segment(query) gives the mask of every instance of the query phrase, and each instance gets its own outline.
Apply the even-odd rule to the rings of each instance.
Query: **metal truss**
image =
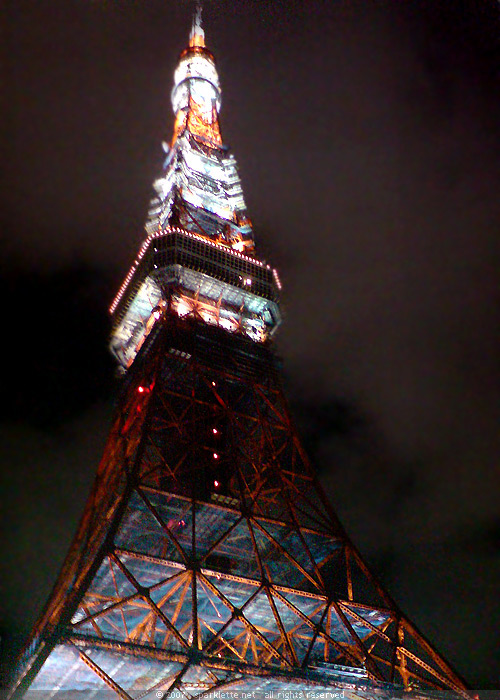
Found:
[[[89,697],[153,698],[176,693],[189,700],[223,688],[262,688],[263,679],[277,687],[342,687],[342,673],[332,681],[334,669],[350,669],[359,684],[448,691],[468,697],[464,683],[400,611],[367,568],[333,512],[313,472],[294,428],[271,350],[189,318],[176,319],[166,312],[160,329],[136,358],[121,400],[85,514],[51,600],[27,648],[12,697],[42,698]]]

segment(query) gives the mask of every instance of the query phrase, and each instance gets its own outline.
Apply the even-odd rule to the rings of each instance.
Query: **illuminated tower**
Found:
[[[174,696],[189,699],[239,691],[241,698],[280,699],[285,691],[295,691],[295,698],[345,692],[350,698],[445,697],[467,696],[464,683],[402,613],[372,575],[345,534],[315,478],[292,423],[280,383],[279,364],[272,350],[272,337],[280,323],[278,274],[255,255],[251,223],[247,216],[235,161],[222,140],[218,117],[222,95],[213,57],[206,47],[198,9],[187,48],[180,54],[172,97],[175,120],[174,133],[152,201],[143,244],[110,309],[113,319],[111,347],[124,373],[123,388],[96,481],[74,541],[50,599],[20,659],[11,697],[28,699],[153,698]]]

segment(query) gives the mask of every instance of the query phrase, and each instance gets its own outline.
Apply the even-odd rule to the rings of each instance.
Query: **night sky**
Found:
[[[206,42],[216,55],[223,92],[221,119],[224,138],[235,150],[259,251],[282,272],[286,319],[276,346],[285,360],[285,382],[307,447],[352,539],[404,611],[475,689],[499,687],[500,455],[499,289],[500,235],[500,19],[498,3],[478,0],[388,0],[216,1],[204,3]],[[0,13],[2,65],[1,295],[4,321],[0,455],[2,496],[2,532],[0,628],[7,657],[20,645],[47,598],[80,517],[104,443],[118,384],[107,348],[107,308],[140,243],[151,185],[162,159],[161,141],[170,139],[172,124],[170,94],[177,55],[187,42],[192,4],[175,0],[6,0]]]

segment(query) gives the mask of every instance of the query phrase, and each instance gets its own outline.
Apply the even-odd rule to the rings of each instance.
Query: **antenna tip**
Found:
[[[197,0],[194,13],[191,33],[190,40],[190,46],[205,46],[204,33],[202,26],[202,4],[200,0]]]

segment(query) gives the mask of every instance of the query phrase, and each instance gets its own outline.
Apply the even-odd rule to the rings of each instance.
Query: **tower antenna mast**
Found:
[[[190,41],[191,45],[204,45],[204,32],[202,26],[202,4],[201,0],[196,0],[195,6],[193,14],[191,34]]]
[[[193,31],[196,28],[202,30],[202,10],[203,8],[201,0],[196,0],[195,4],[195,8],[193,16]]]

